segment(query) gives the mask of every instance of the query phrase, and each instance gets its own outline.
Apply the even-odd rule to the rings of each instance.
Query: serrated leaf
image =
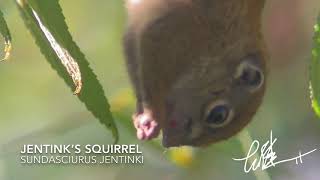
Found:
[[[314,27],[314,34],[313,43],[312,56],[310,72],[310,88],[311,92],[312,106],[316,114],[320,117],[320,70],[320,15],[315,26]]]
[[[3,14],[0,10],[0,32],[3,37],[5,42],[4,41],[5,45],[4,54],[3,60],[2,58],[0,61],[3,61],[9,59],[10,54],[11,50],[11,37],[9,29],[7,24],[3,16]]]
[[[88,62],[84,55],[80,50],[80,49],[73,40],[68,28],[58,0],[50,0],[46,1],[40,0],[17,0],[17,3],[25,23],[32,34],[43,55],[44,55],[52,67],[67,84],[71,88],[73,88],[73,82],[76,83],[74,77],[69,77],[70,71],[68,70],[75,71],[73,75],[77,78],[81,70],[80,79],[83,83],[80,95],[78,94],[79,99],[84,103],[89,111],[105,125],[111,130],[116,142],[118,141],[118,131],[110,111],[110,106],[105,95],[102,87],[96,76],[90,67]],[[65,67],[65,63],[71,66],[69,70]],[[77,69],[78,65],[79,71]]]

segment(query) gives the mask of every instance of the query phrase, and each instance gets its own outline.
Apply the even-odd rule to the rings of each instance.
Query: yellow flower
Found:
[[[193,148],[184,146],[185,147],[173,148],[169,149],[169,156],[172,162],[176,164],[178,166],[185,168],[187,168],[191,166],[193,162],[194,158],[194,153]]]
[[[133,94],[133,92],[129,89],[125,89],[121,91],[120,91],[115,95],[112,98],[111,103],[111,107],[113,112],[118,112],[123,110],[129,107],[134,105],[135,101]]]

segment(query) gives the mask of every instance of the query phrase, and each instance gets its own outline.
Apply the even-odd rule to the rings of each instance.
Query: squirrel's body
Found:
[[[211,95],[220,92],[217,96],[226,97],[230,96],[235,71],[241,59],[251,54],[258,55],[261,60],[257,65],[264,74],[264,50],[261,34],[261,13],[264,2],[257,0],[127,0],[128,20],[128,28],[124,40],[125,50],[129,74],[137,96],[137,113],[134,117],[139,139],[150,139],[158,135],[160,129],[164,130],[164,145],[173,146],[185,144],[192,145],[200,145],[205,143],[212,142],[229,137],[239,131],[250,120],[244,120],[235,124],[236,127],[229,128],[229,132],[218,133],[217,137],[203,138],[194,142],[203,132],[203,125],[192,122],[192,127],[186,119],[201,119],[203,113],[199,106],[203,106],[217,97]],[[251,117],[259,105],[264,91],[262,90],[255,94],[255,101],[248,104],[248,108],[255,109],[245,114]],[[187,133],[191,134],[189,140],[181,138]],[[198,110],[187,118],[188,111]],[[182,128],[192,128],[188,131]],[[177,130],[169,130],[177,127]],[[173,133],[182,133],[176,135]]]

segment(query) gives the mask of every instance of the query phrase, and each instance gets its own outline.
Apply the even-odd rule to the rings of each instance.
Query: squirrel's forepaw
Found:
[[[152,114],[147,112],[145,112],[138,114],[134,114],[132,118],[133,118],[135,128],[137,129],[137,138],[141,140],[149,140],[154,138],[158,136],[160,131],[160,129],[159,125],[156,121],[152,116]]]

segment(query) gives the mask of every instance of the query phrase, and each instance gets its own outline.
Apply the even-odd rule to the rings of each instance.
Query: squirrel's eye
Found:
[[[230,107],[225,104],[217,104],[213,106],[212,107],[207,113],[206,118],[206,123],[209,124],[210,127],[215,128],[221,127],[226,125],[227,124],[228,124],[231,119],[231,115],[232,113]]]
[[[236,78],[240,84],[241,85],[247,87],[252,91],[256,90],[256,89],[260,88],[264,81],[264,75],[263,73],[258,66],[256,66],[250,59],[247,61],[243,61],[239,66],[236,73]]]
[[[249,86],[259,86],[257,85],[261,84],[262,79],[262,75],[260,71],[256,69],[248,67],[246,68],[244,68],[240,77],[240,80],[244,83]]]

